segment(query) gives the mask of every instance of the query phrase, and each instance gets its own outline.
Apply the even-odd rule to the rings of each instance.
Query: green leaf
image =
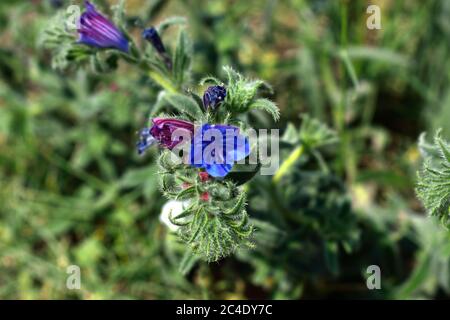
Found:
[[[186,218],[193,214],[194,214],[194,212],[191,207],[189,207],[181,213],[174,217],[173,216],[172,218],[170,214],[171,220],[170,218],[171,222],[173,222],[177,220]]]
[[[331,129],[325,124],[316,119],[313,119],[306,115],[304,115],[299,135],[302,144],[304,144],[307,148],[312,149],[331,144],[336,143],[338,139],[337,133]]]
[[[125,30],[126,23],[126,19],[125,14],[126,16],[125,5],[125,0],[119,0],[116,5],[111,6],[111,9],[113,13],[113,20],[116,25],[123,30]]]
[[[243,193],[241,193],[234,207],[224,213],[226,215],[233,216],[239,214],[245,208],[246,204],[246,195],[243,191]]]
[[[200,80],[199,84],[203,86],[203,85],[208,84],[216,85],[220,85],[223,83],[220,80],[215,77],[211,76],[206,76]]]
[[[175,16],[167,18],[160,23],[159,23],[157,27],[156,27],[159,34],[161,36],[169,27],[177,25],[182,25],[186,24],[187,21],[185,17]]]
[[[156,101],[153,105],[149,115],[151,119],[152,118],[154,117],[159,113],[160,113],[162,109],[163,109],[167,102],[166,103],[165,97],[167,94],[167,92],[165,91],[161,91],[158,95]]]
[[[188,208],[181,213],[175,217],[172,216],[172,212],[169,213],[169,221],[173,224],[180,227],[189,225],[190,223],[189,221],[185,221],[185,217],[186,218],[190,216],[195,213],[190,209],[192,208]]]
[[[228,81],[229,86],[230,86],[242,79],[242,76],[233,69],[232,67],[228,66],[224,66],[223,69],[227,75]]]
[[[199,120],[203,114],[203,111],[194,99],[181,94],[173,93],[168,94],[164,95],[164,99],[178,111],[186,114],[193,120]]]
[[[76,44],[76,38],[74,33],[67,30],[66,23],[69,19],[68,13],[60,12],[57,15],[48,21],[39,38],[39,45],[49,49],[52,51],[52,66],[53,68],[62,70],[67,68],[72,65],[77,66],[89,60],[89,56],[95,52],[86,46]]]
[[[203,111],[203,101],[201,97],[197,94],[191,90],[188,90],[188,93],[193,100],[195,101],[202,111]]]
[[[185,189],[184,189],[177,194],[176,199],[177,200],[183,199],[187,199],[191,197],[192,195],[196,193],[196,187],[194,186],[192,186]]]
[[[280,113],[278,108],[275,103],[270,100],[264,98],[260,98],[256,100],[250,105],[250,109],[258,109],[263,110],[271,114],[272,118],[276,121],[278,121],[280,117]]]
[[[199,260],[197,256],[191,251],[193,250],[188,249],[185,253],[182,260],[181,260],[179,268],[180,273],[185,276],[189,273],[198,261]]]
[[[173,72],[174,78],[176,83],[180,86],[185,83],[189,75],[190,61],[191,49],[189,41],[187,36],[184,30],[181,30],[179,34],[176,49],[174,53],[173,60]]]
[[[294,145],[298,143],[299,141],[299,133],[295,127],[294,124],[290,123],[288,123],[287,127],[281,139],[281,141]]]
[[[268,111],[275,119],[279,119],[279,111],[275,104],[266,99],[258,99],[255,101],[259,89],[262,87],[271,88],[265,84],[265,82],[259,79],[253,80],[245,78],[230,67],[225,65],[224,70],[228,78],[227,89],[227,94],[225,100],[225,105],[227,109],[233,113],[243,113],[249,111],[253,102],[255,103],[253,107]]]
[[[120,185],[127,188],[139,186],[144,185],[147,181],[155,179],[156,175],[156,166],[147,166],[149,167],[131,169],[126,172],[120,181]]]

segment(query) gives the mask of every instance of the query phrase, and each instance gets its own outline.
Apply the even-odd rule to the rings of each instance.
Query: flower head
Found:
[[[168,118],[155,118],[152,120],[153,124],[151,128],[145,128],[141,131],[140,138],[137,144],[138,152],[140,154],[144,152],[148,148],[156,142],[159,142],[162,146],[167,148],[171,150],[182,141],[182,137],[174,138],[174,132],[177,130],[183,130],[190,135],[194,132],[194,125],[189,122],[181,120]]]
[[[110,21],[98,12],[93,4],[88,1],[85,2],[86,9],[81,16],[79,20],[79,26],[78,30],[79,36],[79,42],[91,46],[101,48],[114,48],[127,53],[129,50],[129,42],[121,31]]]
[[[223,86],[214,85],[216,86],[212,86],[208,87],[206,91],[204,92],[203,99],[204,108],[207,109],[210,107],[214,109],[218,106],[225,100],[226,94],[226,88]]]
[[[216,178],[221,178],[226,176],[232,168],[235,163],[247,157],[250,153],[249,141],[246,137],[239,133],[239,128],[227,125],[218,125],[204,124],[201,128],[196,130],[191,145],[190,164],[199,168],[204,168],[209,175]]]

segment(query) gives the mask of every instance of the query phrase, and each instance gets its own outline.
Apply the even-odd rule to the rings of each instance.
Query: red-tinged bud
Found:
[[[207,201],[209,200],[209,193],[207,192],[203,192],[200,196],[200,198],[201,200],[206,202]]]
[[[191,187],[191,184],[187,182],[183,182],[182,184],[182,188],[184,189],[188,189],[187,188]]]
[[[199,172],[200,181],[203,182],[205,182],[209,180],[209,174],[206,172]]]

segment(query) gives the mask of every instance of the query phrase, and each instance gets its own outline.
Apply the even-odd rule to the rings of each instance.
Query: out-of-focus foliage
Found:
[[[278,177],[258,176],[248,185],[248,214],[254,226],[254,249],[241,250],[234,256],[213,264],[183,260],[186,248],[158,219],[165,201],[158,188],[155,150],[140,158],[134,150],[138,130],[147,122],[147,116],[157,110],[160,87],[180,87],[186,73],[181,73],[168,84],[160,83],[156,74],[139,73],[121,60],[116,66],[105,51],[101,58],[112,63],[108,69],[91,61],[84,68],[56,70],[51,66],[65,67],[52,60],[51,49],[42,47],[42,36],[56,14],[76,1],[33,0],[0,2],[0,298],[75,298],[90,299],[113,298],[348,298],[436,298],[449,296],[449,232],[428,216],[413,192],[420,158],[415,138],[424,130],[430,134],[440,127],[443,141],[450,138],[450,49],[448,45],[450,4],[447,0],[372,1],[381,7],[382,30],[367,30],[367,1],[252,0],[248,1],[155,1],[126,0],[124,22],[139,47],[142,28],[157,25],[167,41],[169,50],[188,37],[192,42],[192,84],[208,73],[226,79],[221,67],[228,64],[251,79],[260,78],[272,84],[274,94],[270,97],[280,109],[280,122],[272,123],[273,107],[262,100],[254,106],[272,113],[251,111],[248,118],[254,128],[280,127],[283,136],[280,143],[281,167],[289,169]],[[366,289],[367,266],[379,264],[382,274],[382,290]],[[66,289],[68,265],[81,266],[81,290]],[[166,28],[168,16],[185,16],[171,21],[184,24],[186,38],[177,38],[177,28]],[[317,141],[307,128],[317,128],[326,144],[306,148],[305,137]],[[108,8],[117,1],[97,1],[96,5],[111,16],[118,15]],[[192,85],[191,89],[199,94],[205,87]]]

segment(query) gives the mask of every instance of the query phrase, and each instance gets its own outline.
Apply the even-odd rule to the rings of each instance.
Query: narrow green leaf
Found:
[[[181,261],[179,268],[180,273],[185,276],[189,273],[198,261],[198,257],[189,249],[184,253],[184,255]]]
[[[182,94],[170,93],[164,96],[164,99],[174,107],[179,112],[187,114],[192,120],[196,120],[200,119],[203,113],[202,109],[200,107],[195,100]]]
[[[207,76],[203,78],[202,78],[199,83],[200,85],[211,84],[216,85],[220,85],[223,83],[220,80],[212,76]]]
[[[242,211],[244,208],[246,204],[246,196],[245,192],[242,192],[239,197],[234,207],[224,213],[226,215],[235,215]]]
[[[162,36],[162,35],[169,27],[177,25],[182,25],[186,24],[187,21],[185,17],[176,16],[172,16],[172,17],[167,18],[160,23],[158,25],[156,28],[160,36]]]
[[[179,85],[185,83],[186,78],[188,74],[190,65],[190,50],[191,52],[190,45],[188,39],[184,30],[181,30],[179,34],[177,45],[173,58],[173,70],[175,82]]]
[[[280,113],[278,108],[275,103],[270,100],[264,98],[260,98],[256,100],[250,105],[250,109],[258,109],[263,110],[271,114],[272,118],[276,121],[278,121],[280,117]]]

